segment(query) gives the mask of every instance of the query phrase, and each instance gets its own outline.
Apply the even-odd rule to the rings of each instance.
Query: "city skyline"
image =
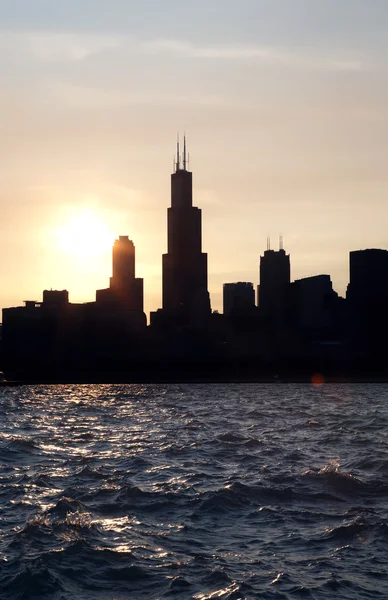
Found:
[[[198,3],[190,7],[168,0],[161,11],[159,3],[147,1],[138,6],[131,2],[94,3],[92,9],[69,2],[66,7],[50,7],[46,1],[18,2],[0,9],[3,82],[0,196],[2,269],[1,307],[15,306],[25,299],[39,299],[42,288],[69,289],[72,302],[92,301],[96,289],[104,288],[110,268],[112,244],[118,235],[129,235],[136,245],[138,274],[145,280],[145,313],[161,307],[162,287],[161,255],[167,250],[166,217],[175,131],[187,131],[194,177],[194,203],[203,210],[203,246],[209,257],[209,290],[213,309],[222,310],[222,283],[243,280],[258,283],[259,261],[269,234],[274,248],[281,233],[292,260],[291,280],[322,273],[331,274],[334,289],[343,297],[349,279],[348,252],[354,249],[388,247],[385,226],[388,177],[385,166],[388,124],[385,107],[388,88],[385,30],[388,24],[388,7],[378,0],[368,7],[363,2],[321,3],[301,0],[266,2],[245,0],[237,7],[231,2]]]
[[[118,237],[131,238],[131,242],[136,242],[136,236],[122,231],[111,233],[104,226],[96,217],[94,209],[87,205],[83,205],[79,214],[65,222],[65,226],[60,226],[54,231],[60,243],[64,241],[64,248],[66,253],[66,244],[72,241],[72,232],[76,235],[81,234],[87,234],[87,228],[90,220],[92,227],[92,233],[96,235],[96,240],[100,239],[104,245],[101,244],[101,249],[105,247],[106,251],[103,256],[101,250],[95,251],[101,258],[101,266],[108,263],[110,266],[112,247],[116,242]],[[259,236],[263,238],[263,246],[258,252],[256,263],[253,268],[248,268],[248,264],[240,271],[229,272],[229,274],[235,275],[235,279],[225,279],[220,283],[219,290],[212,286],[212,273],[209,272],[209,284],[212,309],[222,313],[222,296],[223,292],[222,288],[225,283],[248,282],[252,283],[255,289],[260,283],[260,263],[261,255],[265,253],[264,240],[264,236]],[[287,246],[287,250],[290,260],[291,281],[295,281],[300,279],[317,275],[326,274],[333,278],[329,270],[323,265],[323,270],[317,271],[311,262],[310,271],[306,272],[299,268],[298,276],[293,274],[292,255]],[[280,233],[274,236],[267,235],[265,240],[266,246],[266,250],[283,250],[284,242],[284,235]],[[159,305],[155,294],[154,303],[147,301],[146,294],[144,300],[145,312],[149,321],[150,313],[158,309],[162,304],[163,293],[161,288]],[[70,289],[71,301],[76,302],[88,302],[92,301],[95,294],[95,290],[91,290],[87,298],[80,299],[76,291]],[[349,277],[345,277],[339,286],[339,290],[336,289],[340,296],[345,297],[347,286],[349,282]],[[346,256],[346,268],[348,274],[349,272],[349,253],[359,250],[363,250],[372,248],[380,249],[375,245],[371,245],[367,248],[350,248]],[[88,261],[90,258],[94,258],[93,251],[90,254],[85,247],[85,257],[81,255],[81,265],[84,258]],[[55,288],[47,283],[42,287],[53,289],[69,289],[65,286],[59,285]],[[140,260],[138,263],[138,269],[148,268]],[[77,257],[73,255],[73,267],[77,269]],[[242,276],[253,272],[255,276],[250,279]],[[167,234],[167,218],[165,225],[166,245],[166,251],[168,238]],[[163,266],[161,261],[160,268],[160,279],[162,283]],[[99,277],[99,281],[106,280],[106,273]],[[228,272],[223,273],[218,273],[217,279],[224,274],[227,276]],[[194,187],[193,192],[193,198],[197,195]],[[147,281],[145,281],[145,295],[147,288]],[[27,293],[26,298],[30,299],[31,294]],[[256,293],[256,306],[258,303],[258,298]],[[93,269],[90,274],[92,280]],[[39,290],[37,297],[39,297],[41,291]],[[16,301],[20,304],[20,298]],[[84,226],[85,230],[80,231]],[[85,275],[89,276],[86,270]],[[167,205],[164,209],[169,209]],[[87,237],[86,243],[90,239]],[[76,242],[80,241],[77,237]],[[70,254],[70,263],[72,260]],[[1,308],[7,308],[6,305]],[[141,236],[141,232],[137,232]]]

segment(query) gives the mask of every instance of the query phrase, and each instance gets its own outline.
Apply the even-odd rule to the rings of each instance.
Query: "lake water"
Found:
[[[216,385],[30,386],[0,389],[0,599],[94,600],[151,599],[280,599],[301,598],[388,599],[388,385]]]

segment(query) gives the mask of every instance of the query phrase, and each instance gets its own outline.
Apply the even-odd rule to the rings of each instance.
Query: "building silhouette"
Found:
[[[68,290],[43,290],[43,301],[25,301],[25,306],[3,309],[3,340],[2,347],[5,357],[4,362],[6,369],[17,374],[20,368],[26,377],[46,379],[61,379],[83,377],[87,376],[94,377],[102,370],[109,376],[116,369],[128,369],[128,365],[141,355],[147,322],[143,309],[143,280],[135,277],[135,247],[127,236],[121,236],[114,242],[113,253],[113,274],[110,280],[110,288],[96,291],[96,302],[80,303],[70,303]]]
[[[24,306],[7,308],[3,309],[3,345],[6,358],[5,363],[6,368],[11,370],[21,368],[26,372],[34,370],[39,372],[42,365],[56,373],[56,367],[59,355],[63,355],[78,337],[81,330],[86,305],[70,304],[68,290],[43,290],[43,301],[26,300]]]
[[[330,275],[322,274],[304,278],[297,280],[290,284],[290,291],[287,301],[287,310],[290,322],[300,333],[314,336],[318,339],[331,334],[335,331],[336,319],[338,312],[339,300],[338,295],[333,289],[332,283]]]
[[[178,140],[175,171],[171,176],[171,205],[168,209],[167,229],[168,251],[163,256],[163,313],[168,318],[177,319],[183,323],[190,323],[200,320],[210,313],[210,301],[208,287],[207,254],[202,252],[202,234],[201,209],[193,206],[192,193],[192,174],[187,168],[186,138],[184,142],[183,156],[181,157]]]
[[[238,282],[234,283],[225,283],[223,286],[223,314],[228,317],[233,316],[248,316],[254,314],[255,310],[255,294],[253,284],[249,282]]]
[[[349,318],[349,337],[354,341],[361,343],[366,351],[374,350],[386,352],[386,339],[388,332],[388,251],[381,249],[364,249],[350,252],[349,260],[350,272],[350,279],[347,289],[346,297],[348,306]]]
[[[132,241],[126,236],[120,236],[114,243],[112,254],[112,276],[110,279],[110,288],[96,291],[96,301],[98,305],[115,306],[131,311],[143,313],[143,279],[135,277],[135,247]]]
[[[290,280],[290,256],[288,256],[282,246],[282,239],[280,239],[280,249],[277,251],[270,249],[269,238],[267,241],[267,249],[260,258],[260,283],[258,287],[258,304],[260,315],[271,323],[275,320],[278,324],[281,320],[284,312],[287,290]]]
[[[364,250],[351,251],[349,256],[350,278],[347,290],[347,300],[353,305],[366,308],[371,303],[377,306],[380,302],[384,302],[388,293],[388,251],[381,249],[366,249]]]

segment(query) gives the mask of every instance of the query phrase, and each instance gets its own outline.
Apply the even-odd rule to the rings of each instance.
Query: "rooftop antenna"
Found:
[[[179,137],[179,132],[177,135],[177,155],[176,170],[179,171],[180,169],[180,154]]]
[[[270,250],[270,238],[268,235],[267,240],[267,250]]]
[[[183,168],[185,172],[186,170],[186,163],[187,165],[186,156],[186,136],[184,133],[184,144],[183,161]]]
[[[283,237],[281,234],[279,237],[279,250],[283,250],[284,249],[283,244]]]

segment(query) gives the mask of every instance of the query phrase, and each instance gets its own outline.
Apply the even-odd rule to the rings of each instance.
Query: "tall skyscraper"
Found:
[[[135,279],[135,247],[132,241],[126,236],[119,236],[119,240],[115,240],[112,252],[112,276],[110,279],[110,287],[117,289],[122,289]]]
[[[171,176],[171,205],[168,209],[168,251],[163,256],[163,312],[173,317],[178,317],[184,321],[192,321],[210,314],[210,303],[207,278],[207,254],[202,252],[201,209],[193,206],[192,201],[192,174],[187,168],[186,138],[184,140],[183,156],[181,156],[178,140],[175,171]]]
[[[260,285],[258,291],[258,304],[261,315],[268,318],[274,318],[279,316],[279,311],[282,311],[288,284],[290,283],[290,256],[288,256],[282,246],[282,239],[280,243],[281,248],[277,251],[270,249],[268,239],[267,249],[264,254],[260,259]]]
[[[350,332],[351,337],[361,339],[376,347],[383,346],[385,351],[388,329],[388,251],[381,249],[367,249],[350,252],[350,282],[347,289],[346,299],[348,304]]]
[[[110,287],[103,290],[97,290],[96,297],[97,304],[115,304],[127,310],[143,312],[143,279],[135,277],[135,247],[132,241],[126,236],[119,236],[119,239],[115,240],[112,253],[112,276],[110,279]]]
[[[388,294],[388,251],[381,249],[367,249],[350,252],[350,281],[347,291],[347,300],[354,305],[367,307],[371,303],[381,303],[386,311],[386,301]]]

